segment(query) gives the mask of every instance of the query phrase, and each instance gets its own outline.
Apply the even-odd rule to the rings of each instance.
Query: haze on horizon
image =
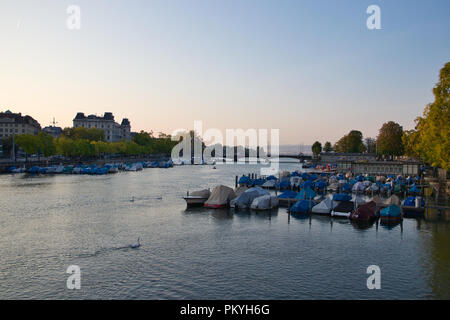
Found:
[[[317,140],[334,142],[352,129],[361,130],[365,137],[375,137],[383,123],[392,120],[409,129],[414,128],[414,120],[433,99],[432,88],[437,81],[439,71],[450,58],[450,44],[448,40],[450,0],[421,1],[365,1],[270,1],[228,0],[159,1],[89,0],[53,1],[5,0],[0,3],[0,36],[2,43],[0,54],[0,111],[9,110],[31,115],[46,127],[55,117],[61,127],[71,126],[77,112],[102,115],[105,111],[113,112],[118,122],[125,117],[130,119],[133,132],[142,130],[169,133],[178,128],[192,129],[194,120],[202,120],[205,128],[280,129],[280,144],[311,144]],[[373,3],[381,7],[382,30],[367,30],[367,7]],[[66,28],[67,6],[75,4],[81,8],[81,30],[71,31]]]

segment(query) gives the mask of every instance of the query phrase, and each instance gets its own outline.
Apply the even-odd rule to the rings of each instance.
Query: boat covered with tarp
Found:
[[[210,196],[205,203],[204,206],[210,208],[223,208],[228,206],[231,200],[232,200],[236,197],[233,189],[227,186],[221,185],[217,185],[212,191]]]
[[[331,212],[333,208],[335,208],[338,204],[338,203],[333,201],[329,196],[322,201],[320,203],[313,207],[311,211],[316,214],[326,215],[330,215]]]
[[[312,208],[315,204],[314,202],[306,200],[299,200],[301,201],[297,201],[290,209],[290,213],[299,214],[304,214],[309,212],[310,208]]]
[[[251,205],[254,199],[261,196],[266,195],[270,195],[270,192],[261,188],[262,187],[252,187],[254,188],[250,188],[241,194],[237,197],[230,201],[230,207],[235,208],[241,209],[245,209],[250,208]]]
[[[250,208],[254,210],[269,210],[278,207],[278,199],[276,196],[268,195],[264,195],[256,198],[252,201]]]
[[[355,211],[350,214],[349,218],[353,220],[364,221],[371,221],[376,219],[377,217],[377,205],[374,201],[370,201],[370,202],[365,203],[358,206],[358,207]]]
[[[355,204],[353,201],[349,201],[345,200],[347,201],[340,201],[338,205],[331,211],[331,216],[337,217],[341,217],[348,218],[353,211],[354,211]]]
[[[401,211],[401,207],[395,204],[392,204],[385,208],[380,211],[380,214],[381,222],[386,223],[395,223],[400,222],[402,218]]]
[[[352,198],[352,196],[347,194],[342,194],[342,193],[340,194],[334,194],[332,200],[335,201],[350,201]]]
[[[400,206],[401,204],[401,202],[398,196],[394,195],[390,196],[390,197],[383,201],[383,204],[387,206],[394,205]]]
[[[305,188],[301,190],[295,197],[297,199],[307,200],[312,199],[315,197],[316,197],[316,193],[310,188]]]
[[[241,185],[234,189],[235,193],[236,198],[237,197],[239,196],[244,192],[249,189],[246,185]]]
[[[413,196],[406,198],[403,203],[403,213],[405,217],[422,217],[424,214],[425,210],[424,205],[425,207],[425,202],[423,198],[418,196],[417,197]]]

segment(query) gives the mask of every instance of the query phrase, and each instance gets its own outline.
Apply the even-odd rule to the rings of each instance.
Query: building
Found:
[[[30,115],[22,116],[21,113],[13,113],[8,110],[0,113],[0,138],[8,137],[13,135],[26,134],[31,134],[36,135],[40,132],[41,128],[40,124],[34,119]]]
[[[92,115],[85,116],[84,113],[79,112],[73,120],[73,128],[83,127],[88,129],[91,128],[95,128],[100,129],[104,131],[105,141],[110,142],[117,142],[123,140],[130,141],[131,137],[130,133],[131,129],[130,123],[128,119],[124,118],[120,124],[115,122],[113,114],[110,112],[105,112],[103,117]]]
[[[337,163],[337,171],[343,173],[350,171],[355,174],[385,175],[389,175],[391,174],[395,176],[397,175],[414,176],[420,175],[420,168],[422,163],[418,161],[378,161],[356,162],[342,161]]]
[[[346,161],[350,162],[355,161],[376,161],[376,156],[375,154],[365,153],[347,153],[327,152],[323,152],[321,153],[320,154],[320,159],[322,163],[335,163],[341,161]]]
[[[52,126],[48,126],[44,128],[43,127],[42,131],[52,136],[54,137],[52,138],[58,138],[62,133],[62,128],[60,127]]]

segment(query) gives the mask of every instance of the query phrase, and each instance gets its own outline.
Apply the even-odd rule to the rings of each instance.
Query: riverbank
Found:
[[[91,165],[102,166],[109,163],[127,163],[155,161],[161,162],[170,160],[170,154],[157,154],[155,155],[136,156],[122,157],[111,157],[100,159],[52,159],[48,158],[34,159],[29,159],[26,162],[24,158],[13,161],[6,159],[0,160],[0,174],[7,174],[10,167],[24,168],[23,167],[27,170],[35,166],[40,167],[44,167],[60,165],[66,166],[67,165]]]

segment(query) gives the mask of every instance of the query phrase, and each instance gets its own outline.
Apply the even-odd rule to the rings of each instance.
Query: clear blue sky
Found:
[[[0,108],[30,114],[45,126],[55,117],[61,126],[71,126],[76,112],[94,113],[113,112],[118,120],[128,116],[134,130],[151,130],[169,133],[178,128],[192,128],[194,120],[203,120],[205,128],[279,128],[282,144],[309,144],[317,140],[334,142],[351,129],[361,130],[365,136],[375,137],[383,122],[395,120],[408,129],[413,128],[413,121],[433,98],[431,90],[437,81],[440,68],[450,60],[450,0],[335,1],[199,0],[119,0],[78,0],[64,1],[2,0],[0,4]],[[381,7],[382,30],[367,30],[366,25],[366,9],[372,3]],[[81,7],[81,31],[70,31],[66,29],[67,8],[71,3]]]

